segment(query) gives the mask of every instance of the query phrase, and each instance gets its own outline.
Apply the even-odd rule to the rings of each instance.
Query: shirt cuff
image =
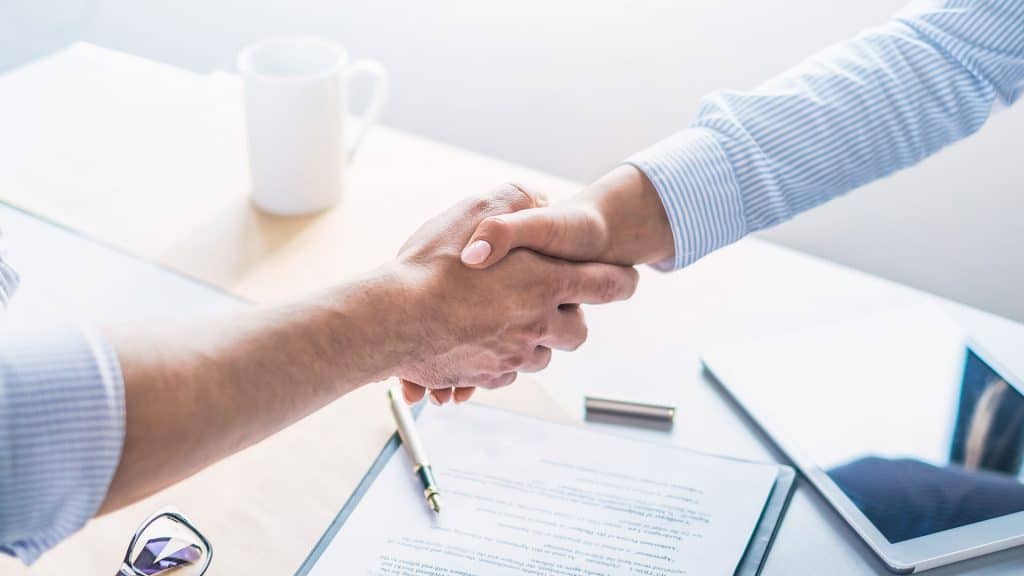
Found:
[[[3,328],[0,332],[0,551],[16,556],[29,565],[45,551],[81,528],[99,510],[119,461],[125,433],[124,385],[116,355],[111,347],[92,331],[74,329],[25,331]]]
[[[712,251],[742,238],[748,232],[744,208],[738,185],[730,161],[710,130],[699,128],[692,128],[680,132],[629,158],[625,162],[641,170],[653,184],[662,202],[673,233],[675,253],[673,258],[654,264],[655,268],[665,271],[685,267]]]

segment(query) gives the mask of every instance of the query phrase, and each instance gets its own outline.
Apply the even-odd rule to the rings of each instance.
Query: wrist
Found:
[[[658,262],[672,257],[675,248],[671,228],[660,197],[650,180],[637,168],[628,164],[617,167],[586,188],[577,198],[593,207],[606,232],[600,261],[629,265]]]
[[[417,307],[415,303],[415,267],[394,261],[379,268],[353,282],[348,283],[328,294],[323,307],[326,311],[326,331],[332,344],[331,358],[347,359],[347,365],[341,368],[349,371],[345,379],[360,385],[384,380],[400,372],[402,364],[417,355],[419,324],[416,317]]]

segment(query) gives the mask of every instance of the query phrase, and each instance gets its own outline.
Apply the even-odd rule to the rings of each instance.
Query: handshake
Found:
[[[537,372],[548,366],[554,350],[576,350],[588,336],[581,304],[602,304],[630,298],[639,280],[634,264],[664,260],[673,254],[672,234],[658,196],[644,175],[630,165],[618,168],[574,198],[551,205],[544,196],[518,185],[506,184],[484,196],[467,199],[423,225],[403,246],[396,261],[383,270],[399,290],[398,335],[388,348],[404,353],[389,376],[399,376],[407,402],[418,402],[428,393],[435,404],[466,401],[477,387],[494,388],[511,384],[520,372]]]
[[[623,165],[567,201],[548,205],[544,197],[514,184],[502,186],[487,195],[467,199],[423,225],[402,247],[397,258],[360,279],[288,305],[258,309],[176,330],[113,329],[108,333],[123,374],[128,418],[121,457],[102,510],[112,510],[141,498],[271,434],[366,383],[399,377],[408,402],[420,401],[427,392],[436,404],[469,399],[476,387],[494,388],[511,384],[519,373],[545,369],[554,350],[575,350],[588,336],[581,305],[624,300],[634,293],[638,277],[633,264],[665,260],[674,254],[673,236],[658,194],[639,169]]]

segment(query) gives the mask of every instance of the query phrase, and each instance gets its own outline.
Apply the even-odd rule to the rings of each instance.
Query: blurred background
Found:
[[[86,41],[201,72],[234,69],[234,55],[245,43],[277,33],[311,33],[345,44],[354,58],[371,57],[382,61],[391,72],[393,89],[382,121],[388,125],[583,182],[591,180],[633,152],[687,125],[702,95],[717,89],[748,89],[813,52],[886,19],[902,2],[863,0],[856,2],[718,0],[291,0],[0,0],[0,73],[57,50],[74,41]],[[1019,320],[1024,320],[1024,223],[1020,222],[1024,207],[1024,104],[998,113],[981,132],[914,169],[869,186],[763,234],[767,239]]]

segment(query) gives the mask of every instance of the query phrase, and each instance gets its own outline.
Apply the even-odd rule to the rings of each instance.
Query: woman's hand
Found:
[[[617,168],[571,199],[549,206],[538,206],[511,213],[491,216],[481,222],[460,255],[463,263],[471,268],[482,269],[496,264],[516,248],[529,248],[543,254],[574,261],[593,261],[624,265],[657,262],[672,257],[674,249],[672,232],[658,194],[647,178],[635,167],[625,165]]]

